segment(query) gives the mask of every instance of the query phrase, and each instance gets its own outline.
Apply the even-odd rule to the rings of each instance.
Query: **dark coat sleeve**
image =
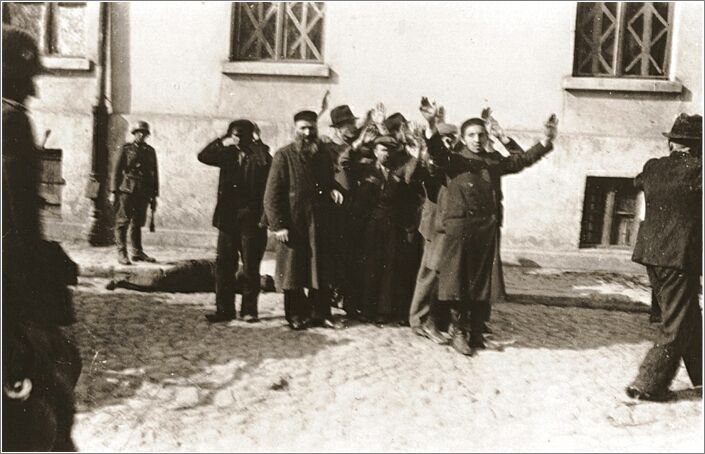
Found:
[[[220,139],[216,139],[207,145],[198,155],[198,160],[202,163],[208,165],[220,167],[224,159],[225,152],[227,152]]]
[[[521,154],[525,153],[525,151],[514,139],[510,137],[508,143],[504,145],[507,150],[510,154]]]
[[[121,185],[126,164],[126,154],[124,146],[120,148],[118,159],[113,169],[111,181],[111,192],[118,192]]]
[[[648,170],[648,168],[652,166],[651,165],[657,161],[657,159],[650,159],[650,160],[646,162],[642,170],[642,172],[637,175],[634,180],[634,184],[635,188],[641,191],[645,190],[644,189],[644,175]]]
[[[289,207],[289,181],[288,164],[283,152],[280,150],[274,154],[268,176],[264,196],[264,212],[269,229],[273,231],[290,228],[291,224],[291,219]]]
[[[499,161],[500,173],[504,175],[517,173],[539,161],[541,158],[553,149],[553,145],[544,146],[539,142],[524,153],[514,153],[507,157],[504,157]]]

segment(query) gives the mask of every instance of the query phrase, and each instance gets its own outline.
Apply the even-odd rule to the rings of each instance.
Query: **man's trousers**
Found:
[[[667,390],[676,374],[682,358],[693,386],[702,385],[702,314],[698,303],[699,275],[680,270],[654,266],[647,266],[648,275],[662,313],[661,331],[654,345],[643,360],[633,385],[646,393],[659,394]]]
[[[236,273],[239,266],[239,259],[242,258],[243,270],[241,315],[258,316],[257,302],[260,291],[260,264],[265,251],[267,239],[266,229],[253,226],[245,228],[238,228],[233,232],[227,232],[220,230],[218,235],[215,277],[216,309],[218,313],[229,316],[235,316]]]

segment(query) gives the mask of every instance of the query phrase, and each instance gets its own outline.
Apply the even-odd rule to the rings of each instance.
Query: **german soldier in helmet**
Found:
[[[2,408],[2,449],[8,451],[75,451],[71,435],[75,410],[73,389],[80,373],[81,363],[77,349],[58,327],[74,322],[68,283],[76,278],[75,274],[71,277],[54,261],[61,249],[57,244],[45,241],[42,236],[39,212],[41,200],[38,193],[38,155],[33,138],[32,128],[24,102],[35,93],[33,77],[42,70],[36,43],[30,35],[19,29],[3,24],[2,82],[3,126],[2,149],[2,248],[2,327],[3,333],[2,366],[3,391]]]
[[[130,265],[131,261],[127,254],[127,235],[129,227],[132,250],[131,259],[135,261],[155,262],[156,260],[145,253],[142,246],[141,228],[145,225],[148,205],[155,210],[159,191],[158,171],[156,152],[146,141],[150,134],[150,125],[144,121],[138,121],[131,131],[133,135],[133,141],[123,145],[112,175],[113,203],[115,207],[115,234],[118,251],[118,260],[120,264]]]
[[[702,204],[702,116],[681,114],[676,120],[670,132],[664,134],[669,140],[670,156],[648,160],[635,180],[635,186],[644,192],[646,207],[645,219],[640,225],[632,260],[646,266],[650,282],[662,314],[662,329],[654,345],[643,360],[636,378],[626,391],[631,398],[656,401],[668,400],[671,395],[669,388],[682,358],[693,386],[702,386],[702,316],[698,298],[702,268]]]

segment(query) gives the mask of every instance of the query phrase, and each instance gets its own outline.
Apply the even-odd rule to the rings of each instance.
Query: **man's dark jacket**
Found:
[[[204,148],[198,155],[198,160],[202,163],[220,168],[217,203],[213,218],[213,226],[228,233],[235,229],[236,210],[247,208],[251,210],[253,221],[258,222],[263,212],[263,201],[266,184],[272,160],[268,151],[269,147],[259,142],[243,146],[240,151],[236,146],[223,146],[221,139],[216,139]],[[242,160],[239,155],[242,150]]]
[[[701,259],[702,255],[702,175],[702,160],[687,153],[676,152],[666,157],[649,160],[635,180],[635,186],[645,192],[646,212],[645,219],[641,224],[632,258],[635,262],[645,265],[657,266],[702,273]]]

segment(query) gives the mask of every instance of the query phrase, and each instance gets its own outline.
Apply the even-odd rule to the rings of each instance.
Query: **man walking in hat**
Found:
[[[130,265],[131,261],[127,254],[127,233],[129,227],[132,250],[131,259],[135,261],[155,262],[156,260],[145,253],[142,246],[141,228],[145,225],[148,205],[155,211],[159,192],[157,160],[155,149],[147,144],[146,140],[150,133],[150,125],[144,121],[139,121],[131,131],[134,138],[132,142],[123,145],[117,163],[114,168],[112,176],[113,203],[115,207],[115,235],[118,252],[118,262],[123,265]]]
[[[213,141],[199,153],[198,160],[202,163],[220,168],[217,203],[212,224],[218,229],[218,236],[215,277],[216,313],[205,316],[211,322],[231,321],[236,315],[234,300],[236,291],[236,274],[241,256],[243,264],[243,274],[244,278],[242,294],[241,317],[249,323],[258,321],[258,296],[260,292],[260,264],[266,248],[266,230],[259,225],[263,210],[263,202],[266,183],[272,160],[268,152],[269,147],[260,142],[256,126],[248,120],[237,120],[230,123],[226,135]]]
[[[654,345],[643,360],[636,378],[626,391],[630,397],[644,400],[659,401],[668,400],[673,394],[668,390],[682,358],[693,386],[702,386],[702,316],[698,301],[699,279],[702,274],[702,155],[702,116],[681,114],[676,120],[670,132],[664,134],[669,140],[670,156],[649,160],[635,180],[635,186],[644,192],[646,207],[645,218],[640,227],[632,259],[646,266],[650,281],[662,313],[661,331]]]
[[[309,325],[318,325],[328,328],[340,327],[331,318],[331,240],[331,208],[334,203],[338,205],[343,204],[343,195],[334,188],[334,165],[329,145],[318,140],[317,125],[317,113],[310,111],[301,111],[294,116],[296,135],[294,142],[280,149],[274,154],[264,196],[265,223],[279,241],[276,257],[275,283],[278,290],[283,291],[286,317],[293,330],[305,329]],[[304,292],[305,288],[309,290],[308,296]]]

